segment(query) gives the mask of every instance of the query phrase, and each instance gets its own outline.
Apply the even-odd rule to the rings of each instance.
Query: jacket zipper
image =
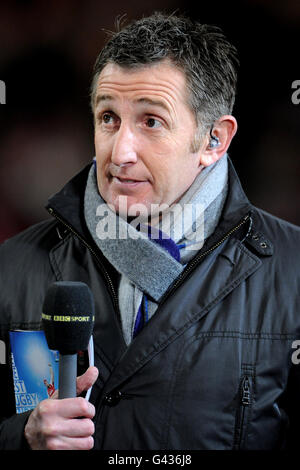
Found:
[[[245,429],[247,421],[246,416],[247,418],[247,412],[251,404],[251,378],[247,375],[243,377],[242,381],[240,399],[238,420],[236,428],[234,450],[240,450],[243,438],[244,438]]]
[[[95,258],[109,285],[113,300],[116,310],[120,316],[120,314],[118,302],[118,300],[114,287],[113,283],[108,273],[101,263],[99,258],[97,254],[94,250],[85,240],[81,235],[77,232],[63,219],[59,216],[57,214],[54,210],[54,209],[50,207],[50,208],[47,209],[50,215],[54,216],[54,217],[66,227],[85,245]]]

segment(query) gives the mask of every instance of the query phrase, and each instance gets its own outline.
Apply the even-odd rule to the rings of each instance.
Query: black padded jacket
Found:
[[[0,251],[0,372],[1,385],[0,414],[0,449],[21,449],[26,447],[23,434],[28,413],[15,414],[8,332],[12,329],[40,329],[42,305],[47,287],[56,280],[79,280],[87,283],[95,296],[96,318],[94,330],[95,364],[99,370],[99,377],[92,391],[91,400],[96,406],[94,448],[110,450],[233,449],[283,449],[296,447],[299,439],[300,403],[300,367],[297,352],[297,342],[300,338],[299,280],[299,255],[300,229],[254,207],[245,196],[233,166],[230,162],[228,195],[218,228],[160,300],[158,310],[129,346],[125,344],[121,330],[117,294],[118,274],[103,256],[89,235],[83,216],[83,198],[89,166],[76,176],[57,194],[49,200],[48,210],[53,217],[28,229],[2,244]]]

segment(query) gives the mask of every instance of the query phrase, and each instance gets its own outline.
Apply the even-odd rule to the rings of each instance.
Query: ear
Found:
[[[203,141],[203,145],[201,146],[200,165],[205,167],[209,166],[219,160],[226,152],[237,130],[237,122],[235,118],[231,115],[224,115],[216,122],[212,129],[211,134],[218,139],[218,146],[210,146],[211,140],[210,132],[208,132]]]

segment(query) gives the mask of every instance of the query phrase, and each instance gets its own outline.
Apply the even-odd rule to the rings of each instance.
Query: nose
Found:
[[[128,124],[122,123],[116,134],[112,151],[111,160],[115,165],[120,166],[124,166],[130,164],[136,163],[137,159],[137,137],[136,137]]]

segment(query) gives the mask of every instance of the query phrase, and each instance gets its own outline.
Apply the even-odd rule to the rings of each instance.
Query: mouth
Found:
[[[147,180],[140,180],[129,178],[122,177],[118,176],[111,175],[111,181],[121,186],[125,187],[131,187],[138,186],[147,182]]]

